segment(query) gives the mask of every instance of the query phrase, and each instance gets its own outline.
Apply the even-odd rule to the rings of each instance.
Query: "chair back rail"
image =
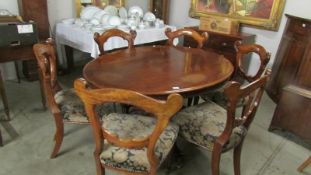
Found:
[[[256,44],[246,44],[244,45],[240,42],[242,41],[236,41],[234,45],[237,53],[236,56],[236,61],[237,65],[236,70],[236,75],[240,76],[241,77],[247,81],[250,82],[254,81],[261,77],[270,59],[271,55],[270,53],[265,50],[265,48],[260,45]],[[257,71],[254,75],[248,75],[246,71],[244,70],[243,65],[243,56],[246,54],[251,54],[249,53],[254,53],[258,55],[260,60],[260,65]]]
[[[130,30],[130,33],[127,33],[121,30],[117,29],[111,29],[104,32],[104,33],[100,35],[99,33],[95,32],[94,35],[94,39],[95,41],[98,45],[100,51],[100,55],[103,55],[105,51],[104,44],[109,38],[114,37],[118,37],[122,38],[128,42],[128,47],[129,49],[134,48],[134,41],[137,35],[136,31],[132,30]]]
[[[170,28],[167,28],[165,31],[166,36],[168,37],[168,41],[167,44],[172,46],[174,45],[173,42],[175,38],[180,37],[185,35],[188,36],[192,37],[198,44],[197,48],[202,48],[204,44],[205,40],[206,42],[208,38],[208,34],[207,32],[203,32],[201,35],[197,32],[194,30],[189,28],[185,29],[179,29],[173,32],[172,31]]]

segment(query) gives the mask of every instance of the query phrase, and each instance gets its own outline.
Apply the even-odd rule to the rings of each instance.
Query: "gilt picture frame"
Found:
[[[97,7],[103,8],[107,6],[108,5],[112,5],[117,7],[118,8],[123,7],[125,4],[125,0],[75,0],[76,9],[76,13],[78,17],[79,17],[81,10],[83,6],[92,5],[99,6]]]
[[[266,29],[271,30],[277,31],[278,30],[285,4],[285,0],[191,0],[191,5],[189,13],[190,16],[196,18],[204,17],[219,16],[238,20],[242,24],[244,24]]]

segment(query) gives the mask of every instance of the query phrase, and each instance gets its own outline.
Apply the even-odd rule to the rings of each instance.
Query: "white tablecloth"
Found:
[[[75,25],[70,25],[62,23],[58,23],[56,26],[56,41],[57,49],[61,50],[61,45],[66,45],[84,52],[90,53],[92,58],[97,58],[100,52],[96,43],[93,38],[93,32],[90,31]],[[166,26],[162,28],[156,28],[140,29],[136,30],[137,35],[134,42],[135,45],[154,42],[167,39],[167,38],[164,32],[167,27],[171,28],[173,32],[177,29],[173,26]],[[113,37],[106,42],[104,46],[106,50],[111,50],[117,48],[125,47],[128,45],[126,40],[118,37]],[[61,63],[62,64],[64,60],[62,60],[64,57],[62,52],[58,52]]]

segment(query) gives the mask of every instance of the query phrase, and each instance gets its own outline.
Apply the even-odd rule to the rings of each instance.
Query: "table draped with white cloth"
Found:
[[[94,32],[85,29],[79,26],[61,23],[56,24],[56,43],[57,49],[61,51],[58,52],[59,62],[63,66],[65,59],[64,55],[62,51],[62,45],[66,45],[81,51],[88,53],[90,53],[91,57],[96,58],[98,57],[100,52],[98,47],[96,43],[93,38]],[[171,28],[174,32],[176,29],[176,27],[167,25],[161,28],[156,28],[136,29],[137,35],[133,44],[137,45],[155,42],[157,41],[166,40],[167,38],[165,34],[165,28]],[[126,47],[128,45],[126,40],[118,37],[113,37],[107,41],[104,46],[105,50],[110,50],[118,48]],[[129,33],[129,30],[125,31]]]

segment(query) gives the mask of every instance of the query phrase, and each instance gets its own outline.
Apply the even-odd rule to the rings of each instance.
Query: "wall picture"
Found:
[[[265,28],[271,30],[276,30],[278,29],[285,3],[285,0],[192,0],[190,12],[190,16],[194,17],[215,16],[220,16],[238,19],[240,23],[252,25]]]

